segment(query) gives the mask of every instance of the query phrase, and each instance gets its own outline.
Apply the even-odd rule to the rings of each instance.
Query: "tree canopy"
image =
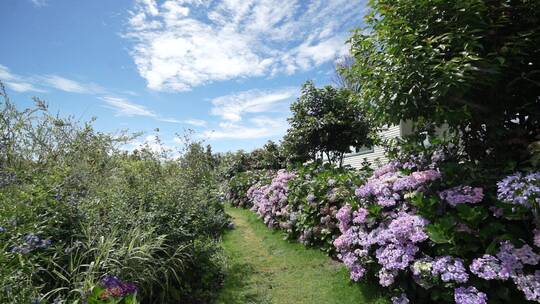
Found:
[[[291,106],[292,116],[289,120],[290,126],[284,139],[284,146],[290,156],[295,160],[304,161],[309,159],[314,160],[326,158],[329,162],[341,164],[344,153],[350,152],[352,147],[360,147],[371,144],[368,137],[369,129],[360,109],[357,105],[348,101],[352,91],[344,88],[335,88],[331,86],[316,88],[313,82],[309,81],[303,85],[301,96]]]
[[[373,0],[369,2],[372,9],[366,18],[367,27],[357,30],[350,40],[352,54],[355,60],[348,72],[348,78],[361,83],[361,89],[355,97],[365,110],[374,125],[396,124],[403,120],[414,120],[419,131],[433,131],[435,127],[446,124],[460,136],[460,140],[471,158],[494,161],[510,157],[518,159],[529,143],[537,138],[540,128],[540,1],[514,0],[509,1],[453,0]]]

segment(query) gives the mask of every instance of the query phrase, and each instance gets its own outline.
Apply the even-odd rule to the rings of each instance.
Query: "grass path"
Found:
[[[228,259],[228,274],[225,281],[225,285],[219,297],[218,303],[228,304],[267,303],[291,304],[316,303],[332,304],[365,303],[386,303],[377,291],[364,285],[350,283],[346,269],[339,263],[328,258],[323,252],[313,249],[307,249],[300,244],[289,243],[283,240],[283,234],[278,231],[271,231],[251,212],[247,210],[234,208],[227,208],[226,212],[232,216],[236,228],[225,235],[223,241],[223,246]]]

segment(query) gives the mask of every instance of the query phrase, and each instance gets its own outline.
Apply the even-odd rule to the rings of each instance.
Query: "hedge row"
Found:
[[[371,173],[368,169],[356,171],[311,165],[292,171],[279,170],[270,181],[244,184],[249,188],[242,196],[243,206],[252,208],[270,228],[282,229],[290,240],[297,240],[307,245],[318,247],[341,260],[349,270],[352,281],[372,278],[393,294],[392,303],[495,303],[524,303],[529,301],[540,302],[540,271],[538,267],[540,240],[538,209],[540,198],[540,172],[516,172],[507,176],[496,176],[490,170],[477,168],[476,164],[457,159],[456,154],[440,149],[411,156],[400,156]]]

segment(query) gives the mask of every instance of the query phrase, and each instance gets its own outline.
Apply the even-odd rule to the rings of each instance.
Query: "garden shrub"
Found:
[[[315,163],[296,169],[296,175],[289,182],[289,189],[287,198],[290,209],[290,222],[286,231],[289,239],[297,240],[306,245],[320,248],[329,254],[333,253],[334,249],[333,242],[339,233],[336,215],[338,210],[347,203],[354,199],[354,187],[360,183],[361,178],[358,172],[335,167],[329,164],[321,165]]]
[[[524,174],[518,173],[503,179],[497,184],[486,182],[494,178],[477,169],[475,164],[455,160],[455,153],[447,154],[437,152],[420,154],[406,159],[397,159],[376,170],[366,183],[356,189],[357,201],[341,208],[337,214],[341,234],[334,243],[341,259],[349,269],[352,280],[357,281],[365,277],[375,276],[381,286],[388,287],[395,292],[394,303],[406,303],[406,299],[413,303],[488,303],[525,302],[529,300],[539,302],[540,286],[538,264],[540,257],[535,241],[537,224],[534,207],[540,194],[537,173]]]
[[[223,278],[223,259],[217,240],[230,222],[218,200],[213,168],[215,162],[199,142],[190,143],[179,159],[165,158],[145,147],[128,153],[119,148],[133,137],[104,134],[95,131],[90,123],[82,124],[50,115],[44,103],[38,100],[36,109],[18,111],[3,92],[4,101],[0,110],[0,302],[5,303],[132,303],[136,300],[145,303],[207,303],[212,301]]]
[[[252,211],[256,212],[266,225],[270,228],[287,228],[290,222],[289,217],[291,211],[287,201],[288,181],[294,177],[295,173],[283,169],[278,171],[272,179],[270,183],[261,187],[256,189],[254,188],[249,191],[250,194],[249,199],[253,204]]]
[[[226,186],[226,199],[234,206],[245,208],[252,208],[252,201],[248,197],[248,192],[250,188],[254,185],[267,182],[271,179],[272,171],[268,170],[258,170],[256,171],[252,171],[240,172],[231,177],[226,183],[225,188]]]

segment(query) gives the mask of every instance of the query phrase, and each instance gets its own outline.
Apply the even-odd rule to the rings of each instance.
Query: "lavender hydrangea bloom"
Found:
[[[337,212],[336,217],[339,222],[339,228],[342,233],[345,233],[349,228],[349,224],[351,220],[352,207],[348,204],[346,204],[346,205],[339,209],[338,214]]]
[[[426,240],[428,236],[424,228],[430,222],[418,215],[413,215],[403,212],[401,212],[388,226],[388,228],[380,234],[378,243],[382,244],[390,242],[395,243],[401,243],[408,242],[417,243]]]
[[[356,224],[360,224],[364,223],[369,212],[367,209],[363,208],[359,208],[359,209],[353,212],[352,221],[352,222]]]
[[[452,206],[457,206],[458,204],[471,203],[473,204],[481,202],[484,196],[482,188],[477,187],[473,188],[469,186],[458,186],[453,188],[445,190],[439,193],[440,198],[448,202]]]
[[[523,292],[527,300],[532,301],[540,302],[540,271],[538,270],[533,274],[526,275],[524,274],[520,274],[515,277],[514,281],[518,289]]]
[[[403,293],[398,297],[399,296],[395,296],[391,298],[392,304],[407,304],[409,303],[409,299],[408,299],[406,294],[404,293]]]
[[[498,189],[498,197],[501,201],[517,205],[521,205],[531,209],[533,203],[538,205],[540,197],[540,173],[537,172],[524,175],[518,172],[505,178],[497,183]]]
[[[474,287],[460,287],[455,289],[454,293],[454,297],[456,304],[487,304],[487,295],[484,293],[479,291]]]
[[[462,260],[458,258],[454,258],[450,256],[443,256],[435,259],[432,265],[432,275],[440,275],[442,281],[446,282],[453,281],[459,283],[465,283],[468,281],[469,277]]]
[[[397,271],[395,270],[388,270],[384,268],[380,270],[378,274],[379,278],[379,284],[384,287],[387,287],[393,284],[397,275]]]
[[[365,268],[364,268],[360,265],[356,264],[351,267],[350,268],[350,277],[352,281],[356,282],[358,281],[364,276],[365,272]]]
[[[470,267],[471,272],[481,278],[487,280],[500,279],[504,280],[508,279],[509,275],[507,272],[503,273],[501,263],[496,257],[486,254],[480,258],[474,259]]]
[[[386,269],[403,269],[407,268],[412,261],[414,261],[414,256],[419,251],[418,247],[411,243],[406,244],[389,244],[385,246],[382,246],[376,250],[376,256],[378,263]]]
[[[279,170],[276,176],[272,180],[271,184],[261,187],[260,192],[253,190],[252,193],[252,198],[253,206],[251,210],[257,213],[267,226],[271,228],[286,225],[279,221],[282,220],[289,214],[289,208],[287,204],[288,181],[294,177],[296,173],[283,170]]]

